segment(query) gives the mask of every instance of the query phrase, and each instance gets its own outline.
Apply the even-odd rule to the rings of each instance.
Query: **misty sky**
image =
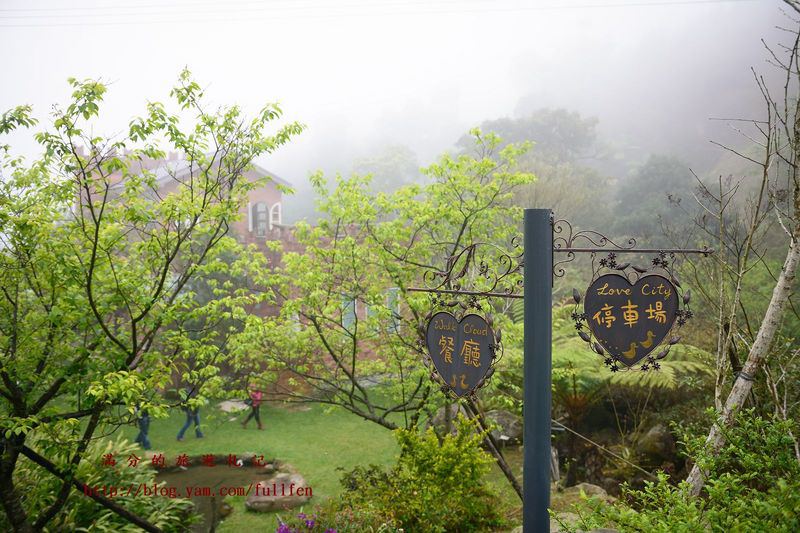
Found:
[[[145,100],[164,100],[182,67],[188,66],[214,103],[237,103],[254,112],[266,101],[280,101],[288,118],[302,121],[310,128],[293,144],[259,163],[299,186],[313,169],[349,172],[354,158],[366,156],[389,144],[407,144],[424,164],[451,146],[459,136],[481,121],[528,112],[541,107],[565,107],[599,119],[601,133],[618,143],[679,155],[692,164],[707,148],[709,138],[720,135],[724,124],[707,120],[712,116],[739,117],[758,113],[759,100],[749,67],[768,71],[760,38],[774,42],[779,36],[774,27],[785,22],[780,1],[635,0],[495,1],[468,0],[298,1],[124,0],[96,2],[77,0],[69,2],[0,0],[0,110],[30,102],[43,119],[50,103],[67,101],[69,76],[101,78],[111,83],[101,122],[106,134],[123,131],[131,117],[143,111]],[[32,145],[12,136],[10,143],[30,152]]]

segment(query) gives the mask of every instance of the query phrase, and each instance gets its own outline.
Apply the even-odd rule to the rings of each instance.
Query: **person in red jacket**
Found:
[[[251,407],[251,410],[247,418],[241,423],[245,429],[247,424],[253,417],[256,420],[259,431],[263,429],[262,423],[260,417],[260,406],[262,401],[263,395],[262,391],[259,390],[256,384],[251,383],[249,389],[249,394],[250,398],[249,402]]]

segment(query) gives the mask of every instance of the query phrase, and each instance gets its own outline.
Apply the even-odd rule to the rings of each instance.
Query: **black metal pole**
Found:
[[[553,235],[550,209],[525,209],[524,218],[524,399],[523,412],[524,416],[523,527],[524,533],[549,533],[550,476],[551,432],[551,351]]]

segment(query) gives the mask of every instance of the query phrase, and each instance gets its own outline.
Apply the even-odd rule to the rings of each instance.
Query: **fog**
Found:
[[[330,174],[351,172],[356,162],[393,145],[408,147],[422,166],[453,146],[462,133],[488,119],[520,116],[541,108],[566,108],[597,119],[602,141],[621,147],[632,164],[654,153],[673,154],[700,170],[712,168],[720,153],[708,141],[731,139],[728,125],[711,117],[758,117],[763,105],[749,68],[771,75],[761,39],[774,44],[781,36],[776,26],[788,24],[779,1],[638,0],[498,1],[464,0],[398,1],[227,1],[190,0],[93,2],[78,0],[72,3],[0,1],[0,111],[24,103],[33,104],[38,117],[45,120],[50,104],[68,100],[67,77],[99,78],[111,83],[99,127],[107,134],[122,133],[131,117],[143,111],[146,100],[165,100],[180,70],[187,65],[214,104],[238,103],[253,113],[266,101],[279,101],[288,119],[304,122],[309,129],[290,145],[258,163],[295,184],[302,199],[308,174],[318,168]],[[32,141],[14,134],[6,141],[25,154],[36,153]],[[284,210],[287,220],[294,218],[291,209]]]

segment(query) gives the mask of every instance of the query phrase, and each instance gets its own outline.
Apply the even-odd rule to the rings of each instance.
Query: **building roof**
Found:
[[[252,163],[253,168],[258,174],[267,176],[276,183],[287,187],[291,187],[291,183],[287,181],[273,173],[254,163]]]
[[[184,177],[190,173],[190,161],[179,157],[152,162],[148,165],[143,165],[143,170],[149,167],[155,173],[157,186],[161,187],[173,179],[179,179]],[[259,175],[268,177],[277,184],[285,186],[292,186],[289,182],[273,173],[254,163],[251,163],[252,171]],[[122,183],[116,183],[112,188],[120,187]]]

